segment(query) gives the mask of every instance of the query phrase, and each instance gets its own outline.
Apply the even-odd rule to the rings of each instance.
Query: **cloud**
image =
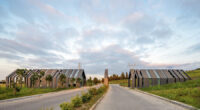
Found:
[[[145,62],[140,60],[134,52],[129,52],[131,51],[122,48],[118,45],[112,45],[108,46],[96,51],[90,51],[86,50],[84,51],[80,51],[80,61],[84,63],[87,71],[90,73],[99,73],[103,74],[106,67],[107,68],[112,72],[110,73],[118,73],[124,71],[128,71],[128,63],[134,63],[143,65],[147,63]]]
[[[188,48],[189,52],[193,52],[197,53],[200,52],[200,43],[197,43]],[[188,52],[188,51],[187,50],[187,52]]]
[[[181,54],[185,51],[190,50],[191,56],[198,56],[199,48],[199,44],[197,41],[199,33],[198,17],[199,9],[197,0],[185,1],[151,1],[143,2],[136,0],[108,0],[64,1],[57,2],[55,1],[37,1],[33,0],[25,1],[26,0],[12,1],[7,0],[0,3],[6,5],[0,5],[0,34],[0,60],[6,60],[7,63],[1,62],[2,67],[9,63],[15,67],[54,68],[77,68],[77,64],[81,62],[85,70],[88,74],[102,75],[107,67],[111,73],[118,73],[128,71],[128,63],[138,64],[138,68],[168,68],[175,67],[182,64],[189,65],[189,63],[198,65],[198,57],[191,57],[187,54]],[[190,21],[195,18],[194,22],[179,22],[178,16],[182,16],[186,21]],[[192,39],[191,37],[194,32],[196,38]]]
[[[182,0],[180,4],[181,4],[180,7],[181,8],[185,10],[187,14],[191,13],[198,16],[199,18],[200,16],[200,6],[199,8],[200,1],[198,0],[189,0],[191,1],[186,0]]]
[[[139,12],[136,12],[128,16],[122,21],[124,26],[128,28],[130,31],[139,36],[141,35],[145,35],[149,33],[154,29],[156,25],[155,24],[156,21],[149,16],[143,13]]]

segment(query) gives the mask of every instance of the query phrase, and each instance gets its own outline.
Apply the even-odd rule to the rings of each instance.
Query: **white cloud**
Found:
[[[165,2],[163,1],[155,4],[156,1],[144,2],[133,0],[126,0],[122,2],[121,0],[101,1],[97,0],[93,1],[62,1],[58,2],[50,1],[27,1],[21,0],[16,2],[7,0],[8,1],[3,1],[6,5],[2,6],[0,2],[0,14],[6,16],[0,16],[0,60],[5,60],[0,63],[2,68],[0,72],[8,74],[14,67],[64,68],[76,68],[78,63],[79,62],[83,63],[86,74],[88,74],[100,77],[104,72],[105,68],[109,69],[110,73],[119,73],[128,71],[128,63],[134,63],[143,67],[161,68],[181,65],[183,64],[191,68],[194,63],[196,68],[199,61],[199,30],[198,7],[196,0],[188,1],[184,1],[179,5],[182,7],[171,7],[169,3],[179,3],[176,1]],[[184,14],[192,16],[193,18],[185,17]],[[183,19],[191,21],[192,22],[183,22]],[[189,3],[189,6],[184,5]],[[193,12],[192,10],[197,10]]]

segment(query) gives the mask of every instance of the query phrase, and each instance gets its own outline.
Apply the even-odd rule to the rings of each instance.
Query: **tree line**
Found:
[[[128,72],[126,72],[126,75],[123,71],[120,75],[114,74],[108,77],[109,81],[114,80],[119,80],[128,79]]]
[[[87,85],[90,86],[95,85],[102,82],[102,80],[101,80],[96,77],[93,78],[93,80],[90,76],[87,80]]]

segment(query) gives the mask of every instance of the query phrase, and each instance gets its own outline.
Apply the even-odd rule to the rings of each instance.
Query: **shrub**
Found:
[[[105,87],[104,86],[100,87],[97,91],[97,94],[103,93],[105,91]]]
[[[92,95],[88,93],[87,94],[87,100],[89,101],[92,97]]]
[[[75,106],[73,104],[68,102],[65,102],[61,104],[60,105],[61,110],[74,110],[73,106]]]
[[[88,93],[82,93],[82,94],[81,98],[83,103],[86,103],[88,100]]]
[[[89,89],[89,94],[94,95],[98,94],[97,93],[97,89],[96,88],[93,88]]]
[[[20,92],[21,88],[20,87],[16,87],[16,92]]]
[[[75,107],[80,107],[82,103],[82,101],[80,97],[79,96],[78,94],[77,96],[71,99],[72,103],[74,106]]]
[[[105,86],[101,86],[97,91],[97,94],[103,93],[106,89],[108,87],[104,85]]]

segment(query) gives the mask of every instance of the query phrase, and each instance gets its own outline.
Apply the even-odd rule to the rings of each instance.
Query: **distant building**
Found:
[[[129,73],[128,86],[132,88],[140,88],[152,86],[159,85],[167,84],[171,83],[182,82],[192,79],[182,70],[177,70],[173,69],[168,70],[164,69],[137,69],[135,70],[131,69]]]
[[[41,87],[43,88],[50,87],[54,88],[61,87],[61,84],[59,80],[60,75],[63,74],[66,76],[66,80],[64,84],[65,87],[74,86],[78,86],[76,85],[83,86],[86,84],[86,76],[84,70],[85,69],[30,69],[25,71],[26,76],[25,77],[23,80],[24,84],[25,82],[26,87],[31,87],[33,86],[32,82],[31,77],[34,73],[39,74],[42,70],[45,73],[43,77],[41,79],[40,86],[39,83],[39,79],[35,81],[34,87]],[[15,71],[14,71],[6,77],[6,85],[7,87],[11,87],[13,82],[17,82],[18,76],[15,69]],[[51,75],[52,76],[52,80],[51,82],[47,82],[46,79],[45,79],[47,75]],[[79,83],[78,85],[78,81],[79,79]]]

